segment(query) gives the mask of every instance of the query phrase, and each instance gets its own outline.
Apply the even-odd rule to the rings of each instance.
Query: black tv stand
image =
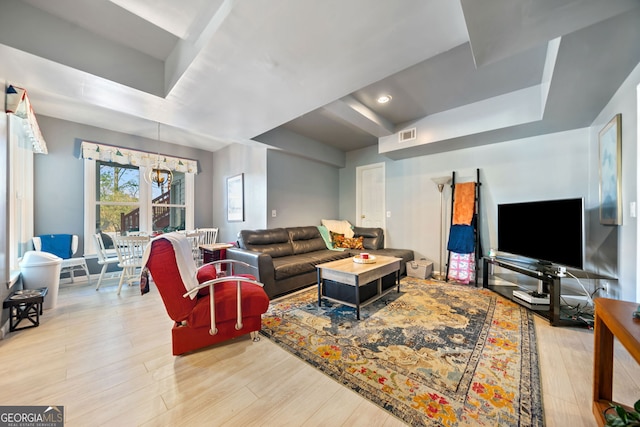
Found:
[[[560,276],[550,265],[542,265],[535,263],[524,262],[496,257],[483,257],[483,286],[531,310],[535,313],[548,319],[552,326],[571,326],[584,325],[583,321],[566,318],[562,318],[560,310],[561,280],[564,276]],[[498,267],[539,280],[540,286],[531,288],[527,292],[511,286],[494,286],[489,283],[489,277],[494,276],[493,267]],[[572,270],[572,275],[586,279],[596,279],[617,280],[613,278],[593,273],[586,274],[583,270]],[[530,294],[532,303],[514,295],[514,290]],[[534,298],[534,294],[545,294],[549,296],[547,304],[541,303],[542,298]]]

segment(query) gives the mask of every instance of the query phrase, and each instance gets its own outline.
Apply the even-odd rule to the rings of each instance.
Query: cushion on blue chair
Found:
[[[41,243],[41,250],[45,252],[51,253],[61,258],[66,259],[71,258],[72,254],[72,235],[68,234],[49,234],[39,236]]]

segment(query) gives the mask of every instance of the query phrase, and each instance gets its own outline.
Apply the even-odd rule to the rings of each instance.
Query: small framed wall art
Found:
[[[622,225],[622,202],[621,197],[622,193],[621,176],[622,161],[621,142],[621,114],[616,114],[599,133],[599,171],[600,223],[604,225]]]
[[[244,174],[239,174],[234,176],[227,178],[227,222],[240,222],[244,221]]]

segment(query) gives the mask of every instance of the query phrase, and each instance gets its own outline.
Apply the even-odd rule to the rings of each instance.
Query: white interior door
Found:
[[[385,163],[377,163],[356,168],[356,198],[357,202],[356,207],[357,223],[356,225],[364,227],[376,227],[385,228]]]

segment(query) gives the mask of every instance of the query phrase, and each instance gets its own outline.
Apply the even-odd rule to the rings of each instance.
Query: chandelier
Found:
[[[151,184],[155,183],[164,194],[166,186],[167,192],[170,188],[173,180],[173,172],[166,166],[166,157],[162,163],[160,160],[160,154],[157,154],[155,164],[150,166],[144,176],[145,181]],[[157,141],[160,142],[160,124],[158,121],[157,126]]]
[[[147,181],[150,183],[155,183],[158,187],[164,191],[165,185],[168,191],[173,180],[173,175],[172,171],[168,169],[162,168],[158,161],[157,165],[149,169],[148,173],[148,177]]]

